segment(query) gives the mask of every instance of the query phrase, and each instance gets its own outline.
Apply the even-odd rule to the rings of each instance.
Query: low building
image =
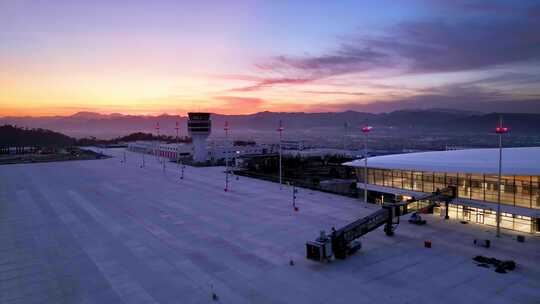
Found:
[[[164,143],[160,143],[156,141],[136,141],[128,144],[128,150],[135,152],[155,155],[173,160],[178,158],[191,157],[193,152],[193,145],[191,144],[180,143],[178,144],[175,143],[171,144]]]
[[[236,162],[240,158],[248,157],[253,156],[265,155],[269,154],[273,152],[272,146],[262,145],[232,145],[222,144],[220,145],[214,145],[208,148],[209,159],[214,162],[219,162],[223,161],[228,157],[231,162]]]
[[[156,155],[174,160],[178,158],[191,158],[194,154],[194,144],[177,143],[159,143],[156,141],[137,141],[128,144],[128,150],[135,152]],[[270,153],[273,151],[271,146],[261,145],[228,145],[224,143],[216,144],[211,142],[207,148],[206,147],[207,159],[211,162],[223,162],[228,156],[231,163],[235,162],[237,158],[246,156],[263,155]]]
[[[304,158],[311,157],[318,157],[333,156],[351,158],[351,159],[361,157],[362,152],[342,149],[328,148],[308,148],[310,149],[296,150],[283,150],[281,154],[288,156]]]
[[[40,149],[37,147],[29,147],[25,146],[15,147],[9,147],[5,146],[7,147],[0,147],[0,154],[12,154],[10,155],[19,154],[26,154],[35,153]]]
[[[355,180],[353,178],[352,180],[348,179],[330,179],[326,180],[320,181],[319,185],[320,189],[326,191],[334,193],[347,194],[349,194],[356,190]]]
[[[281,142],[281,146],[283,150],[295,150],[300,151],[305,149],[305,146],[303,141],[291,140],[282,140]]]
[[[449,217],[496,227],[496,214],[498,198],[498,149],[469,149],[461,150],[397,154],[368,158],[367,183],[368,194],[372,201],[381,196],[390,197],[409,196],[413,197],[450,186],[458,186],[458,196],[449,206]],[[502,161],[502,175],[500,197],[502,215],[500,224],[501,228],[531,233],[540,233],[540,147],[527,147],[525,148],[503,148]],[[364,188],[364,160],[356,160],[344,164],[356,167],[359,191]],[[438,211],[445,213],[440,207]]]

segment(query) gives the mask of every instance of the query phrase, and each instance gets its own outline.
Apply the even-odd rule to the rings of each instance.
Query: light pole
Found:
[[[350,122],[345,122],[344,125],[344,131],[343,146],[343,150],[346,150],[347,146],[348,133],[349,123]]]
[[[277,130],[279,133],[279,179],[280,189],[282,189],[282,134],[284,129],[282,125],[282,121],[280,119],[279,124],[279,126]]]
[[[142,156],[142,163],[141,168],[144,168],[145,166],[145,155],[146,151],[143,151]]]
[[[292,187],[292,202],[293,210],[295,211],[299,211],[299,209],[296,205],[296,202],[297,196],[296,196],[298,192],[293,182]]]
[[[496,134],[498,134],[499,140],[499,147],[498,170],[498,182],[497,205],[497,227],[496,236],[500,238],[500,232],[501,210],[500,212],[501,204],[501,186],[502,164],[502,135],[508,132],[508,128],[503,126],[502,114],[500,115],[498,125],[495,130]]]
[[[176,154],[177,166],[179,166],[179,124],[178,122],[174,123],[176,124],[175,128],[176,132]]]
[[[362,127],[361,131],[364,133],[364,202],[367,203],[367,181],[368,177],[367,164],[367,160],[368,156],[367,151],[367,140],[369,132],[372,130],[372,127],[366,124]]]
[[[160,130],[159,122],[156,122],[156,127],[155,127],[157,134],[157,140],[155,152],[156,159],[158,162],[158,163],[160,162],[159,153],[159,144],[160,142],[159,137],[160,139],[159,128]]]
[[[180,166],[180,151],[179,146],[180,148],[179,139],[179,122],[176,122],[175,131],[176,129],[176,141],[177,145],[176,149],[176,153],[177,167],[180,167],[181,173],[180,179],[182,180],[184,176],[184,167],[183,162]]]
[[[184,179],[184,175],[185,163],[184,165],[182,161],[181,168],[181,174],[180,179],[182,180]]]
[[[237,169],[239,168],[238,164],[240,155],[240,151],[236,151],[236,155],[234,167]],[[234,175],[234,171],[233,169],[233,174],[235,178],[238,182],[239,179],[239,175],[238,174]]]
[[[225,150],[226,160],[225,162],[226,166],[225,185],[224,191],[227,192],[229,187],[229,168],[228,163],[229,165],[228,146],[228,135],[229,129],[228,122],[226,121],[224,126],[225,136]]]

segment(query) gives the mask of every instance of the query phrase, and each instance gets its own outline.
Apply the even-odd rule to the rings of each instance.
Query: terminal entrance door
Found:
[[[468,207],[464,206],[462,207],[463,209],[462,213],[463,219],[463,220],[470,221],[471,219],[471,213]]]
[[[476,215],[476,222],[482,224],[484,224],[484,217],[483,210],[477,210]]]
[[[465,206],[463,206],[462,219],[467,221],[476,222],[474,223],[484,224],[484,211],[483,209]]]

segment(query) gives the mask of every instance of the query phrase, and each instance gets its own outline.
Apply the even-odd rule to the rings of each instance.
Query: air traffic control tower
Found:
[[[207,139],[211,132],[211,126],[210,113],[206,113],[192,112],[193,113],[188,113],[189,119],[187,123],[188,131],[193,141],[193,146],[194,150],[193,155],[193,162],[206,162],[208,158],[206,139]]]

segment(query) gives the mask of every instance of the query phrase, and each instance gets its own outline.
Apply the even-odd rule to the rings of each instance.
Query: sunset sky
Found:
[[[181,114],[193,110],[232,114],[240,114],[264,111],[337,111],[348,110],[385,111],[410,107],[467,108],[467,104],[504,105],[525,101],[539,105],[540,95],[540,5],[538,1],[327,1],[152,1],[0,0],[0,115],[67,115],[82,111],[134,114]]]

